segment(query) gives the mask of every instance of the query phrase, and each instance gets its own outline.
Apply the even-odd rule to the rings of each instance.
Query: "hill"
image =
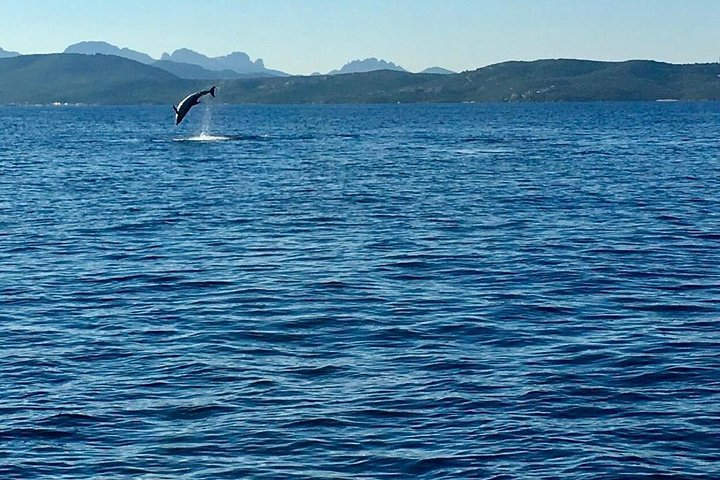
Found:
[[[1,48],[0,49],[0,58],[8,58],[18,56],[20,55],[20,53],[12,51],[7,51]]]
[[[429,67],[418,73],[442,74],[444,75],[451,74],[455,74],[456,72],[440,67]]]
[[[0,103],[50,103],[55,102],[112,104],[135,103],[166,103],[175,101],[196,84],[191,81],[183,80],[165,71],[117,56],[105,55],[59,54],[45,54],[19,56],[0,60]]]
[[[438,75],[434,74],[414,74],[389,70],[334,76],[294,77],[290,79],[268,79],[253,81],[231,82],[224,86],[224,96],[229,102],[268,103],[359,103],[432,102],[536,102],[559,101],[652,101],[660,99],[699,100],[720,99],[720,80],[717,64],[678,65],[649,61],[601,62],[579,60],[541,60],[532,62],[506,62],[459,74]]]
[[[174,51],[173,54],[163,53],[161,57],[161,61],[170,61],[178,63],[192,64],[200,66],[206,70],[215,71],[219,71],[228,70],[243,74],[245,73],[262,74],[266,76],[288,76],[286,73],[275,70],[271,70],[266,68],[262,59],[252,61],[246,53],[242,52],[234,52],[227,55],[216,57],[209,57],[189,49],[183,48]]]
[[[277,77],[221,79],[222,72],[209,73],[206,79],[197,80],[185,79],[157,67],[110,55],[51,54],[22,56],[0,59],[0,104],[17,103],[49,103],[54,102],[110,104],[173,103],[195,89],[207,88],[209,82],[217,83],[219,101],[230,103],[359,103],[466,102],[627,101],[667,99],[692,100],[720,99],[720,73],[717,64],[676,65],[651,61],[603,62],[580,60],[542,60],[531,62],[507,62],[457,74],[414,74],[406,72],[386,70],[340,75],[318,75],[303,77]]]
[[[415,102],[415,91],[424,87],[433,75],[424,75],[386,70],[342,75],[318,75],[306,77],[272,78],[224,82],[218,85],[222,88],[224,101],[231,103],[287,104],[292,103],[382,103]]]
[[[684,100],[720,99],[720,82],[718,64],[677,65],[645,60],[637,60],[621,62],[609,62],[559,59],[528,62],[508,62],[449,77],[445,89],[446,93],[460,92],[470,100],[477,101],[631,101],[666,99],[670,98]]]
[[[406,72],[405,69],[391,62],[390,62],[372,57],[361,60],[354,60],[344,65],[339,69],[330,71],[328,75],[346,74],[355,73],[361,73],[380,70],[389,70]]]
[[[195,79],[220,78],[224,79],[239,78],[247,78],[244,74],[250,74],[254,77],[259,76],[288,76],[283,72],[265,68],[262,58],[253,62],[245,52],[234,52],[224,56],[212,58],[186,48],[175,50],[172,54],[164,53],[159,61],[145,53],[127,48],[122,48],[103,41],[83,41],[67,47],[63,53],[72,53],[88,55],[102,54],[119,56],[149,65],[154,65],[177,75],[182,78]],[[221,72],[219,76],[207,73],[207,71]]]
[[[126,58],[142,63],[151,64],[155,61],[152,57],[144,53],[126,48],[121,48],[103,41],[84,41],[68,46],[63,53],[72,53],[90,55],[99,54],[120,56]]]
[[[261,73],[241,73],[231,70],[212,71],[195,64],[183,63],[166,60],[161,60],[153,63],[153,66],[167,71],[180,78],[187,79],[224,80],[262,77],[269,75]]]

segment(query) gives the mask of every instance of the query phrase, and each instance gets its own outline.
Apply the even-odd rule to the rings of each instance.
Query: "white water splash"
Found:
[[[212,120],[211,109],[209,103],[204,103],[204,112],[201,130],[200,136],[210,136],[210,129]]]
[[[175,138],[174,141],[197,141],[202,142],[223,141],[232,140],[233,137],[218,135],[211,135],[201,131],[201,134],[196,136],[184,138]]]
[[[174,141],[195,141],[206,142],[232,140],[232,137],[220,135],[212,135],[210,132],[212,124],[212,110],[210,104],[206,103],[203,103],[204,107],[204,111],[199,135],[183,138],[175,138]]]

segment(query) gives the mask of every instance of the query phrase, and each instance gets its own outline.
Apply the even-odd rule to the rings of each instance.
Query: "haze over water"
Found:
[[[197,107],[177,129],[169,107],[0,107],[0,416],[0,478],[268,478],[525,478],[710,478],[719,477],[720,425],[720,255],[719,106],[715,103],[515,105],[236,106]]]

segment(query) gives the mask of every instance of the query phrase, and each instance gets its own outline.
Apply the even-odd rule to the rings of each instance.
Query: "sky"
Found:
[[[97,39],[150,54],[155,58],[179,48],[189,48],[209,56],[221,56],[236,50],[247,53],[252,59],[263,58],[266,67],[294,74],[325,73],[355,59],[375,57],[391,61],[415,72],[434,65],[461,72],[508,60],[532,60],[544,58],[578,58],[604,60],[650,59],[675,63],[717,62],[720,57],[720,0],[171,0],[0,0],[0,48],[25,54],[62,52],[69,44]]]

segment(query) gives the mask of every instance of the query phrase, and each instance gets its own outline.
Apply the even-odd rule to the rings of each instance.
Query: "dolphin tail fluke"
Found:
[[[215,97],[215,88],[217,87],[213,86],[209,89],[209,93],[210,93],[212,97]]]

